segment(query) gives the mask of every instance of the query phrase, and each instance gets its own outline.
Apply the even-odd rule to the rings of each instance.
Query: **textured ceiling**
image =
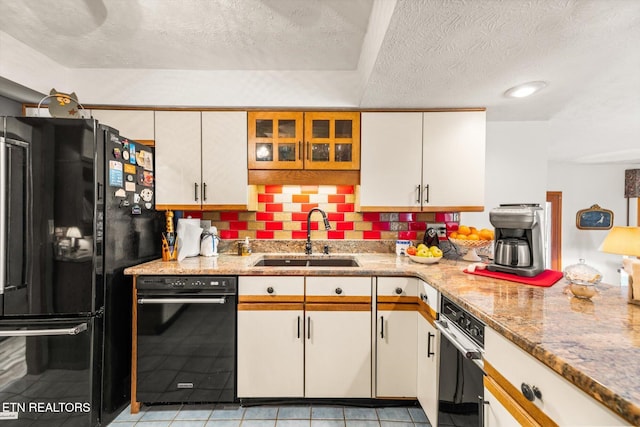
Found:
[[[544,121],[549,124],[552,141],[547,141],[552,159],[586,161],[640,161],[640,13],[640,0],[168,0],[0,0],[0,94],[6,81],[46,94],[53,85],[75,87],[85,103],[142,105],[396,108],[486,107],[490,121]],[[505,99],[503,92],[513,85],[532,80],[547,80],[548,88],[528,99]],[[22,70],[18,61],[26,62]]]

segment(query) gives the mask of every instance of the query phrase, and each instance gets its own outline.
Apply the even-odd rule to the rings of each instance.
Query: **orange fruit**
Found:
[[[480,230],[479,235],[481,240],[493,240],[494,238],[494,234],[492,230],[484,228]]]
[[[458,235],[459,234],[455,231],[454,231],[450,233],[449,238],[451,238],[456,239]]]
[[[459,225],[457,232],[458,232],[458,235],[463,235],[467,236],[467,235],[471,234],[471,228],[465,225]]]
[[[458,234],[456,238],[456,239],[461,240],[467,240],[467,236],[463,234]]]
[[[480,239],[479,235],[475,233],[472,233],[467,236],[468,241],[469,240],[480,240]]]
[[[479,234],[478,230],[477,229],[477,228],[472,226],[471,228],[470,226],[470,234]]]

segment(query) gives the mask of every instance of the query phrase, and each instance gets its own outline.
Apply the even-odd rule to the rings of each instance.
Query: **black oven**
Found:
[[[137,279],[137,356],[136,401],[143,403],[223,403],[236,401],[236,381],[235,368],[236,340],[237,276],[142,276]]]
[[[446,297],[442,296],[439,320],[436,321],[436,327],[440,330],[441,334],[439,361],[439,398],[438,425],[449,425],[482,426],[484,421],[483,410],[484,404],[483,379],[484,375],[482,355],[484,346],[484,324],[461,307]]]

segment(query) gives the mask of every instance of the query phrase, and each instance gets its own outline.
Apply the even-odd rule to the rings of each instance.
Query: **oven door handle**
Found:
[[[462,354],[462,355],[468,359],[475,360],[481,360],[482,356],[481,351],[476,348],[469,348],[459,341],[457,336],[451,332],[449,327],[447,323],[439,320],[435,321],[436,328],[452,343]]]
[[[168,303],[191,304],[224,304],[228,301],[226,297],[219,298],[140,298],[137,300],[138,304],[164,304]]]
[[[59,329],[60,328],[44,329],[20,330],[6,330],[0,331],[0,337],[5,337],[26,336],[24,337],[43,336],[76,335],[87,330],[87,323],[83,323],[73,327],[69,328],[65,328]]]

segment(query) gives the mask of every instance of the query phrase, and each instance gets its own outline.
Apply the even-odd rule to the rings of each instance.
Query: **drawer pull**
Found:
[[[267,293],[272,294],[273,294],[274,290],[273,287],[268,287],[267,289]]]
[[[398,287],[395,289],[395,293],[398,295],[402,294],[402,288]]]
[[[343,293],[341,292],[343,292],[341,288],[339,288],[339,287],[335,289],[335,293],[339,295]]]
[[[521,383],[521,390],[523,394],[526,399],[533,402],[536,398],[541,399],[542,397],[541,391],[535,386],[532,387],[525,383]]]

